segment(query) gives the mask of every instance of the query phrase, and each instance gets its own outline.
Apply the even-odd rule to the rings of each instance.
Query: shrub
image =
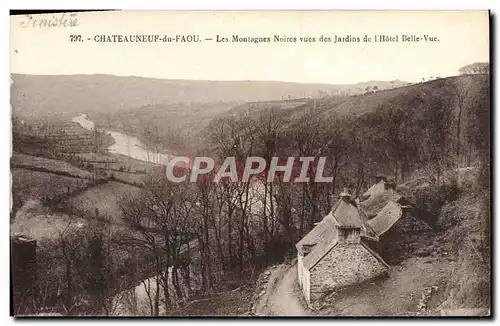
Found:
[[[437,226],[438,219],[441,208],[446,204],[457,199],[461,193],[459,186],[454,182],[442,185],[438,187],[430,187],[419,189],[415,192],[415,211],[418,215],[421,218],[433,227]]]

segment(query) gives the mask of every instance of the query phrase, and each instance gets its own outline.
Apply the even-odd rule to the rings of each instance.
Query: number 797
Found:
[[[80,35],[70,35],[70,42],[82,42],[82,36]]]

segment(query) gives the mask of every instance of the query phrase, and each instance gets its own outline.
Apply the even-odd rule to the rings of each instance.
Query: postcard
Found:
[[[490,12],[480,11],[117,11],[25,12],[10,15],[11,150],[10,161],[11,191],[10,223],[12,316],[65,316],[260,317],[264,316],[351,317],[491,316],[490,88]]]

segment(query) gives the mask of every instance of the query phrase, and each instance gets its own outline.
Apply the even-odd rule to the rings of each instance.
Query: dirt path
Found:
[[[351,287],[347,290],[327,297],[322,302],[322,307],[313,311],[307,307],[297,284],[297,272],[296,265],[281,265],[269,271],[267,282],[262,288],[262,293],[256,307],[256,316],[319,316],[323,315],[336,316],[397,316],[420,315],[440,315],[439,305],[446,299],[446,286],[449,280],[455,262],[443,257],[433,257],[421,258],[415,257],[407,260],[399,266],[394,266],[388,277]],[[433,286],[438,290],[433,293],[428,302],[426,311],[422,311],[417,306],[424,290]]]
[[[387,278],[351,287],[348,291],[329,297],[325,302],[325,307],[314,313],[318,315],[363,316],[392,316],[439,315],[441,310],[437,307],[446,299],[446,286],[450,278],[452,269],[455,263],[447,259],[434,257],[422,258],[415,257],[407,260],[400,266],[394,267]],[[425,289],[437,285],[437,292],[432,294],[428,303],[428,309],[422,311],[417,306]]]
[[[304,316],[309,314],[299,298],[301,294],[296,282],[297,282],[297,266],[295,265],[283,265],[272,271],[268,281],[265,293],[261,299],[257,308],[257,315],[264,316]]]

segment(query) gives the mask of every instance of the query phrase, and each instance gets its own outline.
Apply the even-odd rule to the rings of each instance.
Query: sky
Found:
[[[125,11],[119,12],[78,13],[75,17],[79,26],[71,27],[43,27],[27,24],[28,18],[24,16],[11,16],[10,49],[10,73],[61,75],[82,74],[105,74],[173,79],[218,80],[265,80],[310,83],[349,84],[373,80],[400,80],[415,82],[431,76],[443,77],[456,75],[460,67],[475,62],[489,62],[489,21],[487,11],[356,11],[277,11],[273,12],[253,11],[240,12],[228,11],[193,11],[189,12],[155,11]],[[114,34],[128,35],[145,34],[168,36],[198,34],[203,41],[198,43],[102,43],[93,41],[96,36]],[[294,37],[316,37],[315,43],[216,43],[217,36],[230,38],[234,35],[245,37],[272,37],[276,35]],[[320,35],[332,38],[349,36],[362,38],[381,35],[398,36],[399,42],[347,42],[343,43],[319,42]],[[427,35],[439,38],[438,42],[401,42],[402,34],[420,36]],[[81,35],[84,42],[70,42],[70,35]],[[52,19],[55,15],[45,15],[44,18]],[[214,41],[204,41],[211,37]]]

